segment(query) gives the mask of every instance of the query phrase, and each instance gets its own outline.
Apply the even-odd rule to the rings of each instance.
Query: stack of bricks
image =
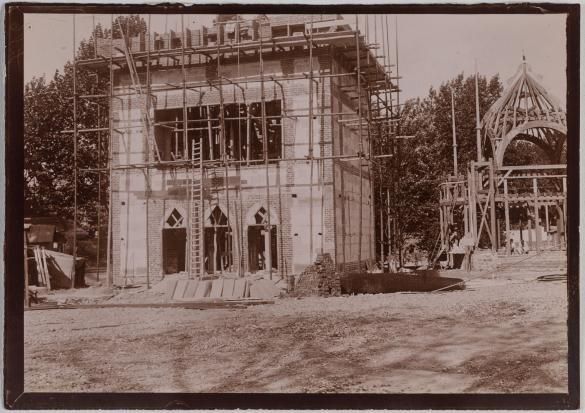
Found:
[[[319,254],[314,264],[307,267],[300,275],[291,295],[296,296],[339,296],[341,292],[340,281],[340,276],[335,271],[335,265],[329,253]]]

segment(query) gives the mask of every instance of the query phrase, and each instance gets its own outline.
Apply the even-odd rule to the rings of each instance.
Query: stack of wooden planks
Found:
[[[38,277],[38,282],[48,288],[48,290],[51,290],[51,283],[50,276],[47,264],[47,254],[45,248],[38,246],[34,246],[33,251],[36,264],[37,271]]]
[[[169,282],[167,293],[167,300],[180,301],[195,301],[209,299],[224,300],[247,299],[270,299],[278,296],[280,291],[273,281],[261,279],[257,280],[221,278],[213,280],[174,280]]]

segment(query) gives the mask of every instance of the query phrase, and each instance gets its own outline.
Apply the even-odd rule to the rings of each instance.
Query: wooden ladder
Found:
[[[191,213],[189,229],[190,233],[190,272],[189,277],[200,276],[204,274],[203,261],[203,223],[202,219],[203,197],[202,183],[203,179],[203,170],[201,162],[201,141],[192,140],[191,158],[192,166],[192,177],[190,187],[190,197]],[[200,172],[198,175],[196,171]]]

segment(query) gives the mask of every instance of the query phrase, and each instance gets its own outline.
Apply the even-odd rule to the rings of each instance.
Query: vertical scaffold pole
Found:
[[[111,15],[110,24],[111,24],[110,33],[109,69],[109,104],[108,125],[109,129],[108,158],[109,194],[108,217],[107,251],[106,271],[107,273],[107,284],[110,288],[113,284],[113,270],[111,261],[112,237],[112,220],[113,214],[112,209],[113,195],[112,181],[113,148],[113,103],[114,99],[113,94],[113,15]]]
[[[268,153],[268,141],[266,123],[265,91],[264,78],[263,45],[262,35],[260,38],[259,53],[260,78],[261,98],[261,123],[263,142],[263,153],[265,168],[266,191],[267,209],[267,226],[265,229],[265,236],[269,238],[267,243],[266,241],[267,251],[265,249],[265,265],[268,266],[269,274],[269,279],[272,279],[272,230],[271,219],[270,196],[269,166]]]
[[[313,173],[313,115],[313,16],[311,13],[309,40],[309,86],[308,90],[309,96],[309,106],[308,110],[309,114],[308,120],[309,124],[309,134],[308,138],[309,142],[308,155],[310,165],[309,200],[309,259],[312,263],[313,251],[313,240],[314,236],[313,231]]]
[[[74,288],[76,275],[77,251],[77,172],[77,141],[78,137],[77,116],[77,86],[76,78],[77,74],[76,67],[76,53],[75,49],[76,45],[76,38],[75,33],[76,29],[75,14],[73,14],[73,74],[72,78],[73,82],[73,159],[73,166],[74,172],[73,176],[74,184],[74,203],[73,226],[73,268],[71,274],[71,279],[70,288]]]
[[[457,180],[458,174],[457,150],[456,125],[455,117],[454,98],[454,93],[451,87],[451,104],[452,126],[452,139],[453,159],[454,176]]]
[[[151,186],[150,175],[150,168],[147,168],[146,173],[146,201],[145,199],[146,226],[145,230],[146,234],[146,273],[147,289],[150,289],[150,243],[149,228],[150,224],[149,219],[149,210]],[[146,77],[146,99],[145,103],[146,107],[146,112],[150,119],[151,93],[151,84],[150,61],[151,44],[150,39],[151,17],[149,13],[148,17],[147,36],[147,40]],[[147,122],[146,137],[146,153],[147,163],[150,164],[151,160],[151,150],[150,146],[151,132],[151,124]]]
[[[363,169],[362,165],[363,147],[362,124],[362,117],[361,96],[362,92],[361,87],[361,66],[360,62],[361,60],[359,42],[359,19],[356,13],[356,42],[357,76],[358,110],[358,122],[359,144],[359,154],[358,158],[359,166],[359,183],[360,181],[359,190],[359,216],[358,251],[358,271],[361,271],[362,267],[362,233],[363,205],[362,201],[363,195]]]
[[[476,127],[476,137],[477,161],[480,162],[483,160],[481,148],[481,129],[480,118],[479,99],[478,76],[477,62],[476,61],[475,70],[475,91]]]
[[[192,145],[189,144],[188,135],[187,103],[186,98],[186,82],[185,59],[185,38],[184,15],[181,13],[181,64],[182,86],[182,114],[183,120],[182,124],[183,134],[184,158],[188,159],[194,155],[191,151]],[[188,213],[189,217],[188,222],[189,227],[187,231],[187,244],[189,247],[187,263],[188,268],[187,269],[188,278],[192,279],[192,253],[192,231],[190,227],[192,226],[192,198],[191,193],[193,190],[194,183],[192,181],[189,186],[188,199]],[[186,171],[186,181],[189,182],[188,177],[189,174]]]
[[[397,137],[400,133],[400,88],[399,81],[400,77],[399,68],[399,61],[398,22],[396,16],[395,21],[395,45],[396,67],[396,79],[397,84],[396,89],[396,97],[397,101],[396,106],[396,113],[397,121],[395,131]],[[401,217],[401,210],[399,202],[396,206],[396,218],[394,221],[394,233],[396,234],[398,249],[399,263],[401,267],[403,263],[402,250],[402,239],[401,226],[402,222]],[[396,141],[396,154],[397,160],[394,164],[398,163],[396,178],[396,190],[400,190],[400,173],[401,151],[400,141]]]

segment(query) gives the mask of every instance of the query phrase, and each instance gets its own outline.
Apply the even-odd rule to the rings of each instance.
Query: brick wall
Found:
[[[321,162],[313,161],[314,174],[311,186],[308,161],[284,162],[269,165],[271,225],[277,225],[278,272],[284,276],[298,273],[315,259],[318,253],[329,253],[339,264],[341,243],[339,242],[340,224],[346,224],[350,240],[346,239],[346,262],[355,261],[355,243],[353,239],[357,218],[349,214],[340,214],[338,196],[343,196],[337,175],[343,170],[345,186],[354,192],[349,201],[354,211],[360,201],[356,196],[359,180],[355,183],[356,161],[339,163],[329,159]],[[173,191],[172,179],[191,179],[192,173],[184,169],[151,169],[150,176],[151,191],[146,196],[146,184],[142,169],[131,172],[116,170],[112,181],[113,197],[113,269],[116,282],[120,283],[127,274],[127,249],[123,242],[129,230],[122,226],[126,215],[133,215],[120,203],[127,199],[144,209],[144,233],[148,232],[148,257],[137,257],[138,252],[133,251],[134,267],[148,266],[151,279],[162,276],[162,222],[174,205],[189,211],[188,191]],[[265,83],[264,95],[267,101],[280,98],[285,115],[282,122],[283,157],[288,158],[301,158],[308,153],[308,118],[302,115],[308,113],[309,79]],[[260,206],[267,207],[264,165],[238,168],[230,167],[228,175],[241,178],[240,189],[231,188],[227,196],[224,188],[214,194],[213,201],[219,204],[234,225],[241,222],[242,233],[238,234],[244,271],[248,271],[247,217],[252,216]],[[140,128],[130,128],[113,136],[114,165],[143,162],[153,158],[152,135],[149,143],[146,132]],[[333,145],[342,133],[333,118],[316,116],[313,120],[313,156],[327,156],[355,151],[355,134],[347,133],[343,149]],[[154,118],[154,109],[183,107],[183,90],[156,90],[166,83],[180,84],[182,77],[180,67],[152,72],[154,99],[150,117]],[[264,67],[267,76],[309,72],[310,65],[308,56],[294,52],[285,55],[266,54]],[[142,100],[129,96],[114,100],[114,128],[140,125]],[[332,80],[325,77],[312,85],[314,113],[328,113],[339,110],[339,97],[332,94]],[[244,91],[227,83],[222,86],[224,103],[261,101],[260,83],[242,84]],[[238,69],[227,61],[222,65],[222,75],[228,77],[258,76],[258,61],[246,57]],[[203,93],[187,92],[187,105],[208,105],[219,104],[218,88],[204,87],[199,89]],[[369,184],[365,178],[362,183],[364,189],[362,198],[364,226],[362,260],[367,260],[371,254],[368,247]],[[196,65],[187,69],[187,81],[217,78],[214,65]],[[325,51],[314,54],[313,65],[314,72],[328,73],[332,66],[331,54]],[[306,249],[298,220],[313,237],[313,250]],[[117,74],[118,93],[125,90],[130,78],[124,74]],[[309,206],[312,202],[314,217],[313,228],[308,228]],[[308,195],[312,186],[313,202]],[[210,209],[208,200],[203,207]],[[342,105],[341,110],[352,110]],[[223,167],[218,174],[223,177]],[[142,178],[142,185],[136,183]]]

